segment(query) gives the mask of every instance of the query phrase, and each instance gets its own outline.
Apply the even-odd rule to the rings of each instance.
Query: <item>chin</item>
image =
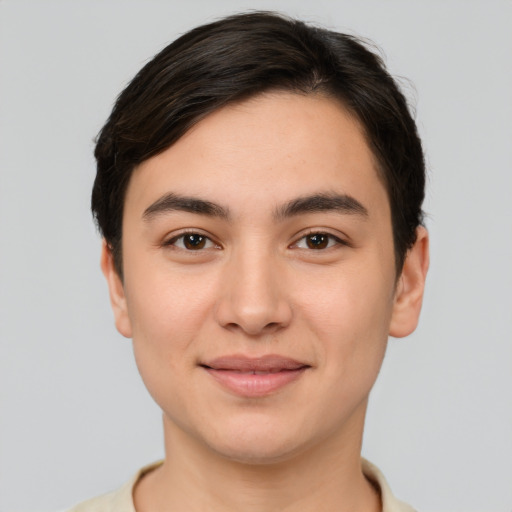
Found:
[[[214,439],[204,439],[212,450],[224,458],[239,463],[251,465],[264,465],[285,462],[306,449],[307,441],[298,437],[298,432],[292,427],[287,428],[283,425],[277,425],[273,422],[267,420],[266,424],[254,422],[250,425],[239,425],[235,429],[233,425],[221,434],[216,435]]]
[[[232,446],[234,445],[226,446],[214,447],[217,454],[230,461],[246,465],[253,465],[257,466],[272,465],[286,462],[294,457],[301,450],[287,446],[265,446],[252,444],[245,446]]]

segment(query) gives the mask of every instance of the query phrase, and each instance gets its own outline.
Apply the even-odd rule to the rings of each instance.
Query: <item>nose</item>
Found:
[[[286,282],[274,258],[267,254],[259,254],[254,251],[248,251],[243,255],[235,258],[225,267],[222,278],[221,292],[216,310],[217,321],[223,327],[233,331],[241,331],[250,336],[260,336],[274,333],[288,326],[292,318],[292,308],[287,296]]]

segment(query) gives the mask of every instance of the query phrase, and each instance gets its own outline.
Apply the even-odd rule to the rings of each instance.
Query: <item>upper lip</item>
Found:
[[[223,356],[202,362],[200,366],[216,370],[226,370],[247,372],[252,371],[260,371],[274,372],[284,370],[295,370],[311,366],[307,364],[288,357],[270,354],[257,357],[250,357],[242,355],[235,355]]]

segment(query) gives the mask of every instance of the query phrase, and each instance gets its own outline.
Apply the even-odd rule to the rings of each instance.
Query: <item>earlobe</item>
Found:
[[[417,228],[417,238],[415,243],[412,248],[408,251],[400,278],[397,283],[391,320],[389,334],[394,337],[403,337],[412,333],[417,326],[423,298],[426,277],[429,265],[429,242],[428,233],[425,228],[421,226]]]
[[[101,269],[106,279],[109,290],[111,306],[114,314],[115,322],[116,327],[120,334],[128,338],[132,338],[132,331],[130,319],[128,313],[126,298],[124,291],[123,283],[115,267],[113,255],[111,250],[105,240],[103,240],[101,255]]]

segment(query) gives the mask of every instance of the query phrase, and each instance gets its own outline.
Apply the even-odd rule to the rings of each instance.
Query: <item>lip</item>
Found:
[[[266,355],[254,358],[241,355],[232,355],[216,358],[205,362],[199,365],[224,388],[239,396],[249,398],[263,397],[275,393],[301,377],[310,365],[290,358],[277,355]]]

